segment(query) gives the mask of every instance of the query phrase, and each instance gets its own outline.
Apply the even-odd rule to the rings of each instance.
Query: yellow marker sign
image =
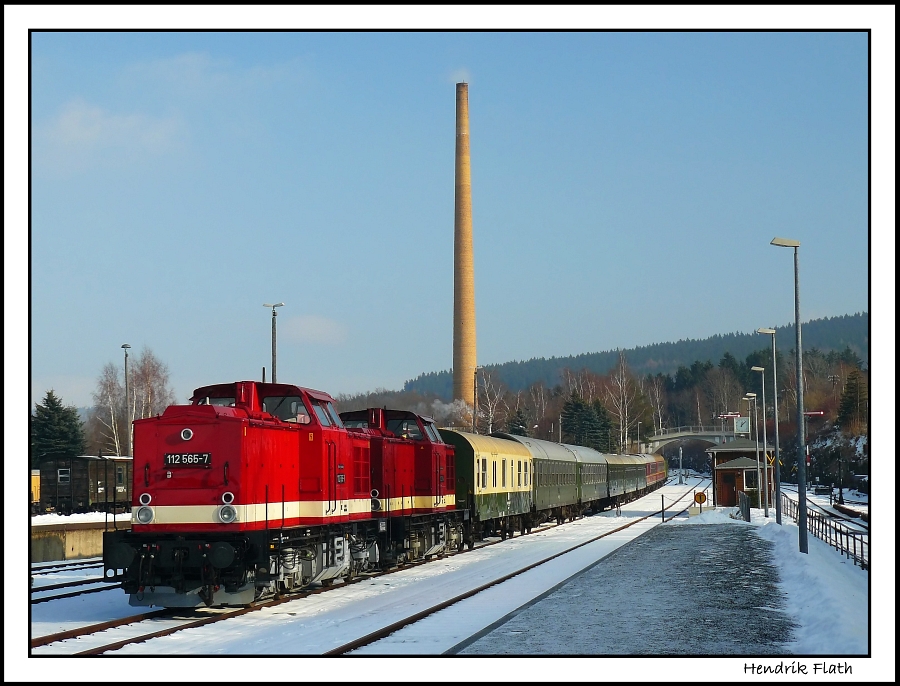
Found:
[[[770,457],[769,456],[768,461],[769,465],[774,465],[775,461],[775,460],[774,456]]]
[[[694,498],[695,502],[702,505],[707,499],[705,493],[701,492],[697,492],[696,494],[695,492]]]

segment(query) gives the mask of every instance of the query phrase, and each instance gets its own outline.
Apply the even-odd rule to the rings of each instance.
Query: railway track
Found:
[[[379,573],[363,575],[347,582],[333,586],[307,589],[268,600],[243,608],[216,610],[197,609],[192,611],[164,609],[112,622],[107,622],[39,638],[32,641],[32,648],[64,640],[83,637],[100,632],[149,622],[161,628],[148,632],[144,632],[80,651],[74,655],[98,655],[117,650],[129,645],[172,634],[187,629],[200,627],[292,601],[338,589],[348,585],[391,574],[431,562],[431,560],[423,560]],[[344,654],[379,640],[405,626],[410,625],[476,594],[526,572],[530,569],[560,557],[600,539],[628,528],[638,523],[660,515],[660,508],[647,515],[533,563],[450,599],[423,610],[329,651],[324,654]],[[667,520],[687,510],[690,505],[690,501],[677,511],[674,504],[666,504]],[[497,540],[480,545],[473,549],[449,554],[445,558],[476,551],[503,541]],[[684,501],[697,487],[693,487],[680,496],[676,502]],[[534,529],[534,534],[560,525],[554,524]],[[176,625],[167,624],[169,619],[176,620]]]
[[[97,655],[116,650],[130,644],[143,642],[150,639],[165,636],[182,630],[204,626],[208,624],[243,615],[254,611],[277,606],[281,604],[338,589],[352,584],[426,564],[433,560],[421,560],[378,573],[361,575],[337,585],[302,590],[295,593],[284,594],[273,599],[257,602],[250,606],[231,610],[187,609],[178,609],[166,608],[134,616],[86,626],[80,628],[32,639],[31,644],[32,648],[48,645],[60,641],[83,637],[104,631],[144,622],[170,618],[177,619],[179,615],[191,615],[182,623],[132,637],[75,653],[80,656]],[[473,550],[477,550],[503,542],[499,540],[481,544]],[[447,557],[471,551],[467,550],[451,553]]]
[[[31,588],[31,604],[37,604],[65,598],[69,598],[109,590],[115,587],[116,582],[108,581],[101,577],[95,578],[42,586]],[[47,596],[33,597],[37,594],[50,591],[55,591],[84,586],[94,584],[105,584],[105,586],[96,587],[63,593],[58,593],[51,596]]]
[[[31,576],[38,576],[72,571],[77,571],[103,567],[102,558],[89,558],[87,559],[69,562],[55,562],[47,564],[42,563],[38,564],[33,564],[31,568]]]
[[[868,524],[860,518],[856,518],[836,513],[829,510],[807,498],[807,507],[832,519],[846,524],[863,531],[868,531]],[[785,488],[784,483],[781,490],[793,495],[797,494],[796,487]]]

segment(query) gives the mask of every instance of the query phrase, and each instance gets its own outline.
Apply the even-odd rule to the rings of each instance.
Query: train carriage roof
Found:
[[[607,456],[589,447],[567,444],[562,444],[565,448],[574,453],[578,462],[588,464],[607,464]]]
[[[491,435],[507,441],[517,442],[525,446],[532,454],[535,459],[549,459],[567,462],[576,462],[576,456],[561,444],[538,439],[499,432],[491,433]]]
[[[661,456],[645,454],[631,454],[615,455],[605,455],[609,464],[648,464],[662,460]]]
[[[531,456],[527,448],[514,442],[506,441],[494,437],[448,429],[439,429],[442,438],[447,442],[455,446],[457,450],[461,447],[471,449],[474,454],[481,455],[494,454],[517,457],[527,457]]]

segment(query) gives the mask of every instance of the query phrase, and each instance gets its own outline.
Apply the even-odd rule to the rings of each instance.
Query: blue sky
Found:
[[[37,33],[32,36],[31,394],[34,401],[52,387],[69,403],[88,406],[96,377],[106,362],[121,363],[121,343],[150,348],[167,364],[179,399],[201,384],[257,377],[270,365],[270,313],[262,303],[284,301],[278,317],[278,379],[336,393],[401,387],[406,378],[451,367],[455,81],[469,81],[478,363],[588,352],[786,324],[794,319],[791,252],[768,245],[774,235],[800,239],[802,319],[869,310],[868,141],[868,36],[861,33]]]

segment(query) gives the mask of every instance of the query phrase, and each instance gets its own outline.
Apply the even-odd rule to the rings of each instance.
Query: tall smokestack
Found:
[[[476,357],[476,348],[471,198],[470,159],[468,109],[468,83],[456,83],[456,146],[455,169],[454,278],[453,378],[453,400],[461,399],[468,403],[474,402]]]

